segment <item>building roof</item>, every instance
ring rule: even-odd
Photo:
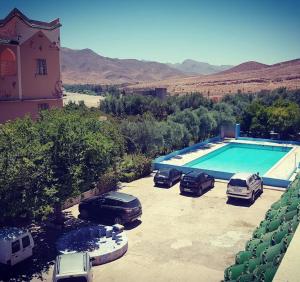
[[[26,230],[15,227],[9,227],[5,228],[0,228],[0,240],[13,240],[20,236],[21,235],[26,233],[27,232]]]
[[[30,27],[35,28],[48,30],[52,30],[60,27],[61,25],[58,18],[50,22],[51,23],[46,22],[38,21],[30,19],[24,15],[21,11],[16,8],[14,8],[4,19],[0,20],[0,27],[5,25],[8,22],[14,17],[17,17]]]

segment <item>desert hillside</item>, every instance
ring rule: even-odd
[[[146,83],[142,83],[132,86],[132,88],[158,87],[167,87],[170,93],[185,93],[198,91],[211,96],[219,96],[228,93],[234,93],[240,90],[244,92],[254,92],[266,89],[270,90],[281,87],[285,87],[289,89],[293,89],[300,88],[300,59],[270,65],[270,66],[252,62],[243,64],[218,74],[203,76],[196,76],[185,78],[171,79],[158,82]]]
[[[183,72],[183,73],[195,75],[199,74],[201,75],[205,75],[217,73],[230,69],[234,66],[230,65],[212,65],[208,63],[202,62],[197,61],[189,59],[185,59],[182,63],[170,64],[168,64],[170,67],[175,68]]]
[[[113,84],[130,83],[149,81],[156,81],[166,79],[173,77],[182,77],[187,75],[182,72],[165,64],[155,62],[141,61],[133,59],[117,59],[104,57],[96,53],[89,49],[77,50],[66,48],[61,48],[61,66],[63,82],[66,83],[76,83],[80,84],[85,83]]]

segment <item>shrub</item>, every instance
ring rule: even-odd
[[[151,159],[143,155],[126,155],[123,160],[120,164],[119,168],[120,174],[120,180],[124,182],[130,182],[132,181],[148,175],[152,172]]]

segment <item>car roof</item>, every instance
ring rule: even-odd
[[[109,199],[116,200],[124,202],[130,202],[136,199],[136,197],[132,196],[132,195],[119,192],[112,191],[102,195],[103,198]]]
[[[235,174],[230,178],[233,179],[237,179],[246,180],[250,178],[253,174],[253,173],[244,172],[240,172]]]
[[[23,229],[15,227],[7,227],[5,228],[0,228],[0,240],[14,240],[20,236],[27,233],[27,231]]]
[[[185,176],[188,176],[197,177],[202,174],[205,174],[203,172],[194,170],[195,171],[191,171],[185,174]]]
[[[59,275],[72,274],[76,274],[85,273],[87,270],[87,254],[85,253],[72,253],[68,254],[59,255],[56,261],[57,267],[57,272]]]

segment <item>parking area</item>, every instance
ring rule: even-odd
[[[121,191],[137,196],[141,201],[143,208],[143,215],[140,223],[128,226],[127,234],[129,244],[128,251],[122,258],[107,264],[94,267],[94,281],[219,281],[223,279],[223,271],[229,265],[234,263],[234,257],[237,252],[243,249],[246,241],[250,238],[253,231],[263,218],[270,205],[280,197],[282,192],[266,189],[251,207],[242,201],[237,200],[227,203],[226,192],[226,182],[216,182],[215,187],[200,197],[183,196],[179,194],[179,184],[174,185],[171,189],[153,187],[153,177],[150,176],[122,186]],[[69,209],[74,216],[78,216],[78,206]],[[46,281],[50,280],[51,268],[48,274],[43,275]]]

